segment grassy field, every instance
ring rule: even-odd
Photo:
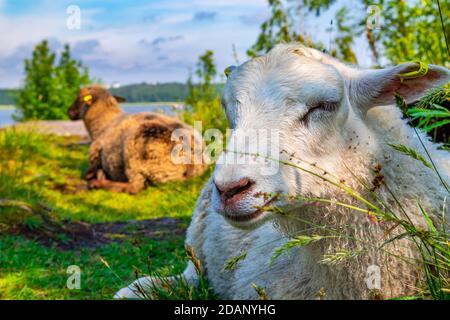
[[[66,138],[39,135],[31,132],[8,129],[0,132],[0,299],[110,299],[115,291],[136,278],[136,274],[156,272],[161,275],[177,274],[184,269],[187,260],[184,248],[184,231],[188,225],[198,195],[210,173],[190,181],[150,187],[139,195],[115,194],[100,190],[88,190],[82,177],[87,165],[88,146],[79,144],[76,138]],[[67,267],[75,265],[81,269],[81,289],[69,290],[65,284],[68,278]],[[92,231],[98,235],[92,238]]]

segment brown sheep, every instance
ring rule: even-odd
[[[195,146],[203,146],[200,135],[194,133],[194,129],[174,118],[149,112],[134,114],[126,114],[120,107],[118,102],[124,102],[123,98],[113,96],[105,89],[100,86],[94,85],[81,89],[76,99],[68,112],[70,119],[75,120],[82,119],[88,131],[92,141],[89,151],[89,166],[86,175],[90,188],[102,188],[117,192],[137,193],[144,189],[147,184],[161,183],[171,181],[187,179],[201,174],[208,168],[204,163],[194,164],[194,143],[191,143],[190,154],[181,150],[178,155],[192,161],[185,164],[175,164],[170,155],[179,141],[172,141],[171,137],[174,130],[181,133],[183,137],[195,142]]]

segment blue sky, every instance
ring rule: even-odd
[[[232,53],[232,45],[236,47],[240,63],[247,59],[244,52],[256,41],[260,25],[269,15],[269,10],[266,0],[112,0],[105,1],[92,0],[0,0],[0,87],[19,87],[23,77],[23,59],[29,56],[34,45],[43,39],[48,39],[53,50],[61,50],[64,43],[70,43],[76,58],[80,59],[90,68],[92,76],[99,78],[106,83],[118,82],[122,84],[145,82],[185,81],[196,62],[199,55],[209,48],[214,51],[219,70],[235,63]],[[328,24],[335,8],[319,19],[310,19],[302,27],[306,30],[313,30],[311,36],[325,40]],[[81,30],[68,30],[66,23],[69,16],[66,12],[69,5],[77,5],[81,10]]]

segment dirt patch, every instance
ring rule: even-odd
[[[77,179],[68,178],[66,183],[55,183],[52,187],[52,189],[60,192],[63,194],[67,194],[74,195],[84,191],[88,191],[88,185],[86,181],[84,181]]]
[[[60,136],[77,136],[87,140],[90,138],[84,124],[81,120],[77,121],[55,120],[42,120],[40,121],[31,121],[23,123],[18,123],[13,125],[13,127],[26,128],[36,131],[43,134],[52,134]]]
[[[50,209],[40,205],[34,206],[18,201],[13,201],[1,199],[0,203],[4,206],[12,206],[20,209],[38,218],[41,222],[37,225],[19,224],[11,226],[4,231],[10,234],[26,236],[24,237],[35,240],[44,245],[50,247],[55,247],[64,250],[75,250],[88,247],[97,247],[114,242],[118,242],[130,239],[134,239],[143,237],[149,239],[159,240],[175,236],[184,237],[186,228],[186,224],[182,219],[170,218],[163,218],[144,220],[133,220],[118,222],[108,222],[92,224],[81,222],[67,221],[57,221],[52,217]]]
[[[50,247],[56,247],[63,250],[75,250],[83,248],[96,247],[108,244],[114,242],[118,242],[139,237],[144,237],[148,239],[159,240],[174,236],[184,237],[186,228],[185,224],[180,219],[168,218],[158,218],[160,219],[142,220],[135,220],[120,222],[112,222],[93,224],[78,222],[67,222],[62,224],[56,228],[53,225],[50,229],[48,226],[31,229],[26,226],[15,226],[8,231],[13,234],[19,234],[31,239],[35,240],[44,245]]]

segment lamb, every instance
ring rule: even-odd
[[[444,208],[447,221],[449,217],[448,193],[435,173],[420,162],[392,149],[387,143],[402,144],[424,153],[420,140],[424,143],[444,181],[450,183],[450,155],[419,132],[417,136],[394,104],[394,92],[398,93],[410,102],[420,97],[429,88],[447,83],[450,79],[450,70],[430,64],[428,74],[413,78],[401,75],[418,70],[418,64],[411,62],[383,69],[365,70],[346,65],[322,52],[296,44],[279,44],[265,55],[251,60],[232,70],[225,87],[222,100],[232,131],[228,146],[217,163],[213,175],[202,191],[187,234],[186,245],[193,248],[213,289],[223,299],[258,299],[252,283],[262,288],[270,299],[370,299],[377,289],[379,297],[388,298],[412,294],[420,281],[419,264],[410,262],[418,257],[418,251],[411,241],[400,239],[379,247],[383,242],[401,232],[388,221],[379,221],[370,216],[370,209],[365,214],[335,203],[339,202],[365,208],[361,203],[337,186],[347,185],[366,199],[371,199],[371,190],[394,211],[401,214],[400,204],[416,226],[426,228],[418,203],[437,221]],[[256,140],[242,138],[246,131],[270,128],[279,131],[279,161],[259,160],[267,152],[256,145]],[[156,278],[144,277],[117,292],[115,298],[137,298],[141,296],[136,286],[149,291],[160,282]],[[293,248],[290,255],[283,254],[273,260],[274,252],[298,234],[321,240]],[[339,252],[354,252],[359,254],[340,263],[325,263],[327,258]],[[197,284],[198,278],[194,263],[190,262],[182,275],[192,285]],[[247,164],[236,163],[236,154],[249,155]],[[331,199],[328,205],[298,198]],[[235,257],[240,257],[233,269],[223,267]],[[268,175],[261,170],[276,165],[275,173]],[[339,231],[338,235],[325,232],[328,227]],[[253,147],[261,157],[247,151]],[[374,283],[370,282],[372,275],[379,277]],[[363,182],[369,184],[370,188],[363,187]],[[175,282],[180,276],[169,279]]]
[[[140,192],[147,185],[191,178],[201,174],[207,169],[207,165],[202,161],[196,161],[196,150],[192,149],[188,150],[182,148],[176,156],[187,161],[172,161],[173,151],[177,142],[172,135],[175,131],[178,137],[195,140],[196,144],[191,142],[198,150],[202,149],[201,137],[192,128],[176,119],[161,114],[151,113],[128,114],[123,112],[117,102],[124,102],[123,98],[113,96],[101,86],[95,85],[81,89],[75,101],[68,111],[69,117],[73,120],[83,119],[92,141],[89,151],[89,167],[85,176],[91,188],[104,188],[116,192],[126,192],[133,194]]]

